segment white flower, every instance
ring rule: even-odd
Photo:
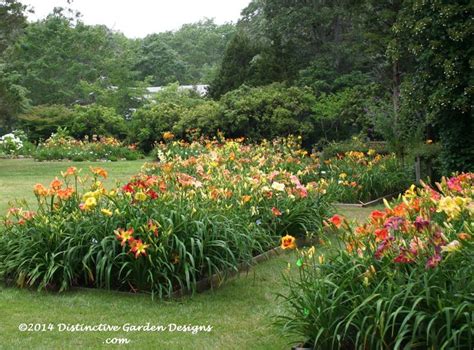
[[[276,182],[276,181],[272,183],[272,188],[277,191],[281,191],[280,192],[284,191],[285,187],[286,186],[282,183]]]

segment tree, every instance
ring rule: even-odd
[[[29,96],[34,104],[72,104],[82,97],[81,81],[93,83],[100,79],[106,79],[111,86],[123,85],[129,77],[129,73],[133,59],[129,55],[130,50],[124,44],[128,40],[121,35],[113,32],[104,26],[90,26],[86,25],[76,18],[70,18],[65,15],[63,9],[57,9],[45,19],[31,24],[26,28],[25,33],[18,41],[12,51],[8,56],[10,70],[18,72],[21,76],[20,83],[31,92]]]
[[[239,35],[233,38],[226,51],[219,73],[210,87],[215,97],[238,86],[243,83],[256,86],[277,82],[287,82],[292,85],[309,86],[313,87],[317,93],[324,92],[335,92],[339,89],[349,87],[347,83],[355,84],[366,83],[369,78],[361,76],[369,74],[368,61],[361,52],[363,41],[358,18],[349,0],[327,1],[316,1],[254,0],[242,12],[242,16],[237,25]],[[349,77],[341,87],[331,83],[345,74]],[[235,55],[240,59],[232,59],[231,55]],[[246,49],[251,45],[251,50]],[[317,90],[323,87],[323,91]]]
[[[4,65],[0,63],[0,132],[6,132],[11,131],[16,121],[16,117],[29,106],[29,101],[26,96],[28,91],[25,88],[18,84],[19,76],[16,74],[6,71]]]
[[[235,26],[231,24],[216,25],[212,19],[206,19],[196,23],[184,24],[179,30],[156,34],[157,39],[167,44],[171,49],[175,51],[181,61],[184,62],[186,69],[185,80],[181,82],[184,84],[202,84],[209,83],[213,78],[222,59],[224,50],[235,31]]]
[[[16,40],[26,26],[26,15],[25,17],[26,6],[15,0],[0,0],[0,56],[2,56],[7,47]]]
[[[155,86],[161,86],[178,81],[183,82],[187,80],[185,63],[181,60],[176,52],[160,39],[159,35],[153,34],[145,38],[141,44],[139,58],[136,67],[140,72],[140,76],[143,80],[148,77],[151,84]]]
[[[0,0],[0,132],[10,131],[13,127],[16,120],[16,116],[20,113],[27,107],[29,102],[26,96],[28,91],[24,87],[20,85],[20,76],[14,72],[8,70],[4,62],[6,49],[14,43],[22,32],[26,25],[26,18],[24,14],[26,7],[16,0]]]
[[[442,144],[442,161],[445,173],[456,170],[472,171],[474,167],[474,148],[472,106],[472,99],[474,75],[472,69],[472,59],[474,52],[472,28],[473,5],[469,0],[460,0],[453,2],[423,2],[412,0],[406,0],[394,26],[395,40],[392,48],[394,57],[399,58],[407,57],[413,60],[415,66],[414,70],[405,76],[401,93],[405,106],[405,113],[423,115],[422,122],[436,130]]]
[[[209,94],[214,98],[218,98],[227,92],[237,88],[247,80],[250,75],[251,69],[251,64],[258,52],[258,50],[252,43],[249,37],[243,32],[238,32],[230,42],[225,51],[223,60],[217,76],[211,84]]]

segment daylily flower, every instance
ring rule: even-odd
[[[142,255],[146,256],[147,254],[146,249],[151,245],[147,244],[145,244],[139,239],[137,240],[133,240],[130,244],[131,245],[131,249],[130,251],[135,254],[135,258],[137,258],[141,255]]]
[[[100,176],[104,178],[107,178],[108,174],[106,170],[102,168],[98,167],[94,168],[95,167],[90,167],[91,172],[96,175]]]
[[[274,181],[276,182],[273,182],[271,187],[275,190],[281,192],[283,192],[285,189],[285,184],[281,183]]]
[[[157,224],[154,220],[150,219],[149,219],[147,223],[147,227],[148,231],[153,233],[156,236],[158,236],[158,230],[159,224]]]
[[[403,223],[404,223],[405,219],[401,217],[395,216],[388,218],[384,223],[384,227],[389,229],[398,230]]]
[[[84,210],[89,210],[95,208],[97,204],[97,200],[93,197],[88,197],[84,204]]]
[[[68,167],[66,171],[65,172],[61,172],[61,175],[64,177],[73,176],[77,174],[77,168],[75,167]]]
[[[388,249],[390,249],[392,241],[394,240],[394,237],[388,237],[388,238],[383,240],[378,246],[374,255],[377,260],[381,259],[381,258]]]
[[[340,228],[344,220],[345,219],[336,214],[329,219],[329,222],[333,224],[336,228]]]
[[[47,189],[41,184],[36,184],[34,187],[34,193],[39,196],[42,197],[44,197],[48,195],[48,189]]]
[[[441,247],[441,251],[444,252],[449,252],[447,253],[453,252],[460,249],[461,248],[461,244],[459,241],[455,240],[453,240],[453,241],[446,245]]]
[[[135,201],[145,201],[147,199],[147,195],[144,193],[140,191],[141,192],[137,192],[134,197]]]
[[[121,246],[125,246],[126,243],[132,241],[133,239],[134,228],[130,228],[127,230],[125,230],[121,228],[117,229],[119,230],[114,230],[115,236],[116,234],[117,239],[121,241]]]
[[[244,204],[250,201],[253,198],[249,195],[243,195],[241,199]]]
[[[62,186],[63,183],[56,177],[55,178],[52,182],[51,181],[50,188],[55,191],[59,190]]]
[[[296,238],[290,235],[285,235],[285,236],[281,238],[281,248],[286,250],[287,249],[295,249],[296,247]]]
[[[383,229],[376,229],[374,232],[374,233],[376,237],[376,241],[382,241],[387,239],[389,235],[388,230],[385,228],[381,228]]]
[[[101,208],[101,213],[105,215],[106,216],[112,216],[113,214],[111,210],[104,208],[102,210]]]
[[[378,210],[373,210],[370,216],[372,220],[372,222],[377,222],[385,217],[386,213]]]
[[[410,263],[414,262],[414,258],[412,253],[405,248],[401,247],[403,248],[400,248],[400,254],[396,257],[395,257],[393,261],[397,263]]]
[[[276,207],[272,207],[272,210],[271,208],[273,215],[277,217],[282,215],[281,211],[277,208]]]
[[[462,232],[458,234],[458,238],[462,240],[467,240],[471,239],[471,235],[470,235],[466,233]]]
[[[442,256],[437,253],[434,253],[436,254],[432,256],[428,259],[426,264],[425,267],[427,269],[435,268],[439,264],[442,259]]]
[[[422,231],[423,229],[428,227],[430,223],[429,221],[424,219],[423,217],[419,216],[418,216],[415,221],[414,224],[416,228],[418,231]]]
[[[65,189],[59,189],[56,194],[62,200],[67,200],[71,198],[74,192],[74,189],[69,187]]]
[[[166,140],[171,140],[173,139],[175,135],[173,133],[169,132],[164,132],[163,135],[163,139]]]

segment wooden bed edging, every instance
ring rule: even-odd
[[[202,279],[196,282],[195,292],[200,293],[211,289],[218,288],[228,279],[244,272],[248,272],[252,266],[267,260],[282,253],[284,251],[279,247],[275,247],[275,248],[260,254],[254,257],[247,263],[240,263],[235,271],[230,269],[224,271]],[[70,291],[105,291],[115,293],[121,295],[149,295],[152,293],[140,291],[136,292],[131,292],[109,289],[86,287],[74,286],[67,289]],[[192,290],[180,289],[173,292],[170,298],[166,297],[162,299],[171,299],[178,298],[192,294]]]
[[[253,257],[249,263],[241,263],[237,266],[237,270],[228,270],[218,273],[206,278],[197,281],[195,292],[200,293],[210,289],[218,288],[222,285],[224,281],[243,272],[248,272],[252,266],[262,262],[268,260],[272,257],[278,255],[283,251],[280,247],[277,247]],[[191,294],[193,292],[189,290],[183,290],[181,289],[173,292],[172,298],[176,298]]]
[[[404,193],[404,191],[402,192],[395,192],[378,198],[374,200],[368,201],[370,202],[350,203],[339,203],[337,202],[333,204],[337,206],[350,207],[357,207],[362,208],[371,206],[377,204],[381,202],[385,199],[391,199],[403,193]]]

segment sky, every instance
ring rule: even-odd
[[[183,24],[196,22],[205,18],[214,18],[216,23],[221,24],[228,22],[237,22],[241,11],[249,4],[251,0],[75,0],[68,6],[82,13],[82,21],[88,24],[103,24],[114,30],[120,31],[130,38],[141,38],[149,34],[165,31],[179,29]],[[55,7],[67,7],[67,0],[21,0],[20,2],[33,8],[36,13],[28,15],[31,21],[43,18]]]

